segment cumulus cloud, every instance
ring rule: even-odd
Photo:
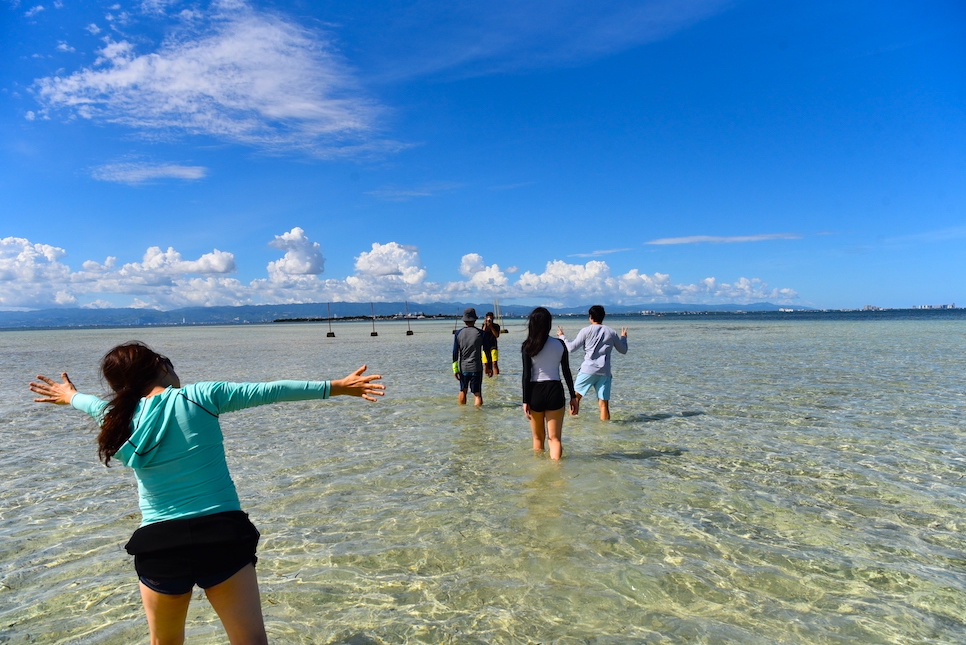
[[[448,286],[449,291],[462,289],[466,292],[477,292],[488,295],[496,294],[505,289],[509,283],[505,273],[495,264],[487,266],[484,262],[482,256],[475,253],[462,256],[460,267],[460,273],[470,279],[465,284],[455,283]]]
[[[803,238],[801,234],[793,233],[776,233],[774,234],[763,234],[744,236],[710,236],[704,235],[670,238],[662,238],[649,241],[644,244],[652,245],[671,245],[707,243],[718,244],[743,243],[777,240],[794,240]]]
[[[126,264],[119,270],[122,275],[150,274],[171,276],[190,273],[205,274],[222,274],[235,272],[236,268],[233,254],[215,249],[212,253],[205,254],[196,260],[185,260],[180,253],[170,247],[164,252],[159,246],[149,248],[144,255],[141,263]]]
[[[461,274],[467,277],[471,277],[476,273],[485,269],[485,267],[482,256],[475,253],[463,255],[461,260],[460,271]]]
[[[124,163],[115,163],[101,166],[93,169],[91,175],[95,180],[135,185],[145,183],[160,179],[198,180],[207,176],[207,168],[200,166],[189,166],[173,164]]]
[[[285,281],[293,277],[304,276],[314,276],[323,273],[325,260],[320,245],[316,242],[311,242],[301,227],[295,227],[291,231],[275,237],[268,245],[274,248],[285,251],[285,255],[279,260],[269,263],[268,268],[269,275],[276,281]]]
[[[300,150],[322,156],[354,153],[394,144],[376,142],[372,137],[380,108],[363,94],[349,70],[320,35],[282,17],[257,11],[240,2],[216,5],[215,13],[202,20],[189,20],[152,52],[140,53],[133,42],[106,37],[94,65],[66,75],[42,78],[35,82],[37,97],[49,109],[64,109],[85,119],[121,124],[156,137],[171,133],[212,136],[226,141],[275,150]],[[160,11],[166,3],[156,2],[151,4]]]
[[[425,280],[426,272],[420,262],[418,251],[415,247],[401,245],[395,242],[385,244],[373,243],[371,251],[361,253],[356,259],[355,268],[359,274],[374,277],[396,277],[408,284],[416,284]]]
[[[667,273],[646,274],[636,269],[615,275],[605,261],[592,260],[582,264],[556,260],[547,263],[541,271],[528,270],[511,279],[516,267],[505,270],[476,253],[464,254],[457,268],[463,279],[450,282],[431,281],[416,248],[395,242],[375,243],[355,257],[354,274],[343,277],[322,278],[325,261],[320,244],[312,239],[298,226],[268,242],[284,255],[266,265],[266,276],[245,284],[231,275],[238,268],[234,254],[216,249],[195,259],[186,258],[173,248],[149,247],[139,262],[120,263],[113,255],[100,262],[87,259],[76,272],[65,263],[65,249],[12,237],[0,240],[0,308],[69,306],[104,307],[111,295],[131,306],[167,309],[189,306],[345,301],[350,302],[401,300],[424,302],[499,298],[559,306],[591,303],[638,304],[662,302],[698,303],[747,303],[765,300],[786,304],[798,298],[794,290],[771,288],[758,278],[741,278],[729,283],[710,277],[693,284],[676,284]]]

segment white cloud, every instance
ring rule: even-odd
[[[9,237],[0,239],[0,308],[72,305],[76,302],[69,288],[70,268],[59,261],[67,255],[64,249],[44,244],[35,244],[24,238]]]
[[[94,23],[90,23],[85,29],[90,33],[93,35],[96,35],[100,33],[101,29]]]
[[[177,4],[178,0],[143,0],[140,5],[141,10],[146,13],[159,13],[157,14],[165,13],[168,7]]]
[[[610,270],[607,264],[601,261],[591,261],[583,265],[566,263],[560,260],[547,262],[544,272],[540,274],[527,271],[520,275],[515,285],[519,291],[521,297],[536,296],[543,298],[550,297],[568,297],[580,293],[582,297],[599,300],[616,292],[617,282],[610,274]]]
[[[0,240],[0,308],[71,306],[104,307],[108,297],[131,306],[166,309],[190,306],[344,301],[355,302],[399,300],[418,302],[503,299],[566,306],[596,302],[619,304],[640,304],[661,302],[700,303],[747,303],[766,300],[786,304],[798,298],[792,289],[772,289],[760,279],[743,277],[727,284],[711,276],[694,284],[675,284],[667,274],[646,274],[634,269],[615,277],[606,262],[595,260],[576,265],[561,260],[549,261],[541,272],[525,271],[513,280],[496,264],[487,264],[479,253],[464,254],[458,268],[465,280],[450,282],[431,282],[416,248],[395,242],[375,243],[356,257],[353,275],[322,279],[325,260],[319,244],[311,240],[302,228],[296,227],[272,240],[269,245],[285,254],[266,265],[266,276],[246,284],[229,275],[237,269],[233,253],[216,250],[188,260],[173,248],[150,247],[139,262],[120,264],[113,255],[102,262],[87,260],[77,272],[64,263],[65,249],[11,237]]]
[[[536,0],[525,3],[503,0],[482,3],[469,0],[454,0],[444,3],[400,3],[386,9],[385,29],[379,31],[379,39],[369,43],[369,48],[378,52],[385,76],[396,77],[442,73],[461,76],[554,66],[595,59],[645,43],[659,41],[698,22],[723,11],[733,4],[730,0],[639,0],[631,3],[583,2],[576,0]],[[406,46],[381,51],[405,41]]]
[[[212,136],[223,140],[277,151],[298,150],[322,156],[356,153],[396,145],[373,140],[374,124],[380,109],[362,94],[350,72],[319,35],[281,17],[256,11],[241,3],[224,4],[197,29],[194,22],[168,37],[154,52],[138,53],[133,42],[105,39],[94,66],[70,74],[39,79],[35,85],[38,97],[47,108],[67,110],[86,119],[121,124],[155,136],[177,133]]]
[[[482,256],[474,253],[463,255],[461,260],[460,271],[461,274],[467,277],[471,277],[476,273],[485,269],[485,265]]]
[[[284,281],[294,276],[314,276],[323,273],[325,260],[319,244],[309,240],[302,228],[296,227],[290,231],[277,237],[268,245],[286,253],[280,260],[269,263],[268,271],[274,280]]]
[[[533,185],[536,182],[530,181],[525,182],[520,182],[511,184],[497,185],[489,187],[489,190],[497,191],[512,190]]]
[[[671,245],[707,243],[718,244],[743,243],[779,240],[795,240],[803,238],[801,234],[793,233],[776,233],[774,234],[763,234],[743,236],[710,236],[704,235],[670,238],[662,238],[649,241],[644,243],[650,245]]]
[[[509,283],[505,273],[495,264],[487,266],[484,262],[482,256],[475,253],[463,255],[461,260],[460,273],[470,279],[464,288],[470,291],[475,291],[480,293],[491,294],[496,293],[506,288]],[[459,288],[459,282],[449,286],[450,289]]]
[[[942,242],[966,238],[966,226],[956,226],[947,228],[886,239],[883,243],[890,244],[931,243]]]
[[[236,268],[233,254],[215,249],[212,253],[205,254],[196,260],[185,260],[180,253],[169,247],[166,251],[162,251],[160,247],[155,246],[148,249],[144,255],[141,263],[125,264],[120,270],[121,275],[155,274],[172,276],[191,273],[204,274],[221,274],[234,272]]]
[[[28,18],[31,18],[46,10],[43,5],[36,5],[23,14]]]
[[[116,306],[112,303],[105,300],[98,299],[86,304],[82,305],[81,304],[81,308],[88,309],[99,309],[112,308]]]
[[[588,253],[584,253],[570,254],[569,257],[580,257],[584,258],[591,257],[598,257],[611,254],[624,252],[634,250],[630,248],[617,248],[619,249],[601,250],[596,250],[592,252]]]
[[[174,164],[126,163],[115,163],[101,166],[93,169],[91,175],[96,180],[136,185],[159,179],[168,179],[195,180],[202,179],[207,176],[207,168],[203,166],[189,166]]]
[[[435,195],[454,191],[464,186],[464,184],[453,182],[438,181],[436,182],[429,182],[413,188],[383,187],[365,193],[384,200],[400,202],[422,197],[430,197]]]
[[[74,52],[75,48],[69,45],[63,41],[59,41],[58,46],[57,44],[56,50],[62,52]]]
[[[401,245],[395,242],[385,244],[373,243],[371,251],[361,253],[356,259],[355,267],[358,273],[374,277],[381,277],[392,276],[397,277],[410,284],[414,284],[424,281],[427,272],[421,266],[418,251],[415,247]]]

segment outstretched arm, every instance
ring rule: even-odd
[[[66,372],[61,374],[62,382],[59,383],[48,377],[38,374],[37,379],[41,382],[30,382],[29,389],[39,396],[34,398],[34,402],[52,403],[59,405],[65,405],[69,404],[73,395],[77,393],[75,386],[70,380]]]
[[[380,383],[373,383],[377,380],[381,380],[381,375],[363,375],[368,365],[364,365],[343,379],[331,381],[331,396],[347,395],[352,396],[358,396],[370,401],[376,401],[375,396],[384,396],[385,385]]]

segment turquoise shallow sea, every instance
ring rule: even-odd
[[[32,403],[25,384],[37,374],[67,371],[82,391],[104,393],[95,369],[100,356],[116,343],[138,337],[172,358],[183,381],[339,377],[363,363],[384,376],[389,394],[376,405],[348,399],[269,406],[223,417],[229,462],[244,506],[263,533],[258,569],[268,630],[273,642],[358,645],[407,643],[714,644],[929,644],[966,642],[966,314],[943,315],[675,316],[607,320],[630,326],[630,354],[616,357],[612,422],[599,422],[591,399],[564,427],[565,458],[558,464],[531,452],[528,426],[518,405],[522,320],[511,320],[501,342],[503,374],[484,383],[485,408],[459,407],[449,363],[452,323],[427,322],[378,324],[337,323],[333,340],[324,324],[0,332],[0,643],[146,643],[148,636],[131,563],[122,546],[139,521],[133,475],[121,467],[106,469],[96,461],[92,423],[77,411]],[[188,643],[224,643],[224,634],[202,594],[197,593],[188,617]],[[582,320],[558,319],[573,336]]]

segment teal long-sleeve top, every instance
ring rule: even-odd
[[[241,510],[239,499],[227,466],[219,417],[223,413],[278,402],[329,398],[331,391],[330,381],[295,381],[286,380],[261,383],[202,382],[178,388],[169,387],[159,394],[141,400],[132,419],[131,437],[113,457],[134,470],[137,479],[142,526],[160,521],[200,516],[226,511]],[[100,422],[109,403],[92,395],[76,393],[70,404]]]

